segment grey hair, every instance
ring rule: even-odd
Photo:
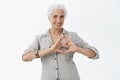
[[[68,16],[67,15],[67,11],[64,5],[60,4],[55,4],[51,5],[48,9],[48,17],[50,17],[50,16],[53,12],[55,10],[60,9],[64,11],[64,17]]]

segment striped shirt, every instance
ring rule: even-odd
[[[61,54],[57,52],[53,52],[55,53],[48,54],[41,57],[42,67],[42,71],[41,80],[80,80],[79,74],[75,64],[73,60],[73,58],[74,52],[67,53],[65,54]],[[24,51],[24,54],[30,51],[32,51],[36,52],[36,51],[44,49],[49,48],[55,43],[53,42],[49,32],[49,29],[47,32],[41,35],[37,35],[35,39],[31,45]],[[83,48],[88,48],[94,50],[96,52],[96,56],[90,59],[98,59],[99,57],[99,55],[97,49],[95,47],[91,46],[78,36],[77,33],[73,32],[70,32],[64,29],[63,28],[63,33],[67,35],[76,46]],[[64,50],[67,48],[61,47],[62,50]]]

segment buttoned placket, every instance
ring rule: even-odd
[[[57,57],[58,53],[56,51],[54,58],[55,62],[55,66],[56,76],[56,80],[60,80],[59,77],[59,73],[58,60],[58,55]],[[49,49],[54,43],[51,38],[49,34],[48,38],[51,45],[50,44]]]
[[[56,71],[57,79],[55,80],[59,80],[59,72],[58,59],[58,55],[57,57],[58,53],[56,51],[55,55],[55,59],[56,67]]]
[[[56,76],[56,80],[60,80],[59,74],[59,70],[58,57],[58,52],[56,52],[54,57],[55,63]],[[50,44],[50,48],[54,43],[50,35],[49,30],[48,32],[48,38],[51,45]],[[61,36],[65,34],[64,29],[63,32],[61,35]]]

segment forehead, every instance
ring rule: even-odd
[[[64,11],[61,9],[55,9],[57,10],[52,10],[54,11],[50,14],[53,15],[64,15]]]

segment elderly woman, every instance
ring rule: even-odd
[[[97,49],[89,45],[85,42],[74,32],[70,32],[66,30],[62,27],[64,23],[65,18],[67,14],[66,8],[63,5],[59,4],[55,4],[51,6],[48,11],[48,18],[51,24],[50,30],[49,28],[46,33],[44,33],[41,35],[36,36],[35,40],[33,42],[28,48],[29,49],[25,50],[23,57],[22,55],[22,60],[25,61],[31,61],[36,58],[41,58],[42,66],[42,76],[41,80],[80,80],[80,78],[75,64],[73,60],[73,56],[75,52],[82,54],[86,56],[91,59],[96,59],[99,57]]]

